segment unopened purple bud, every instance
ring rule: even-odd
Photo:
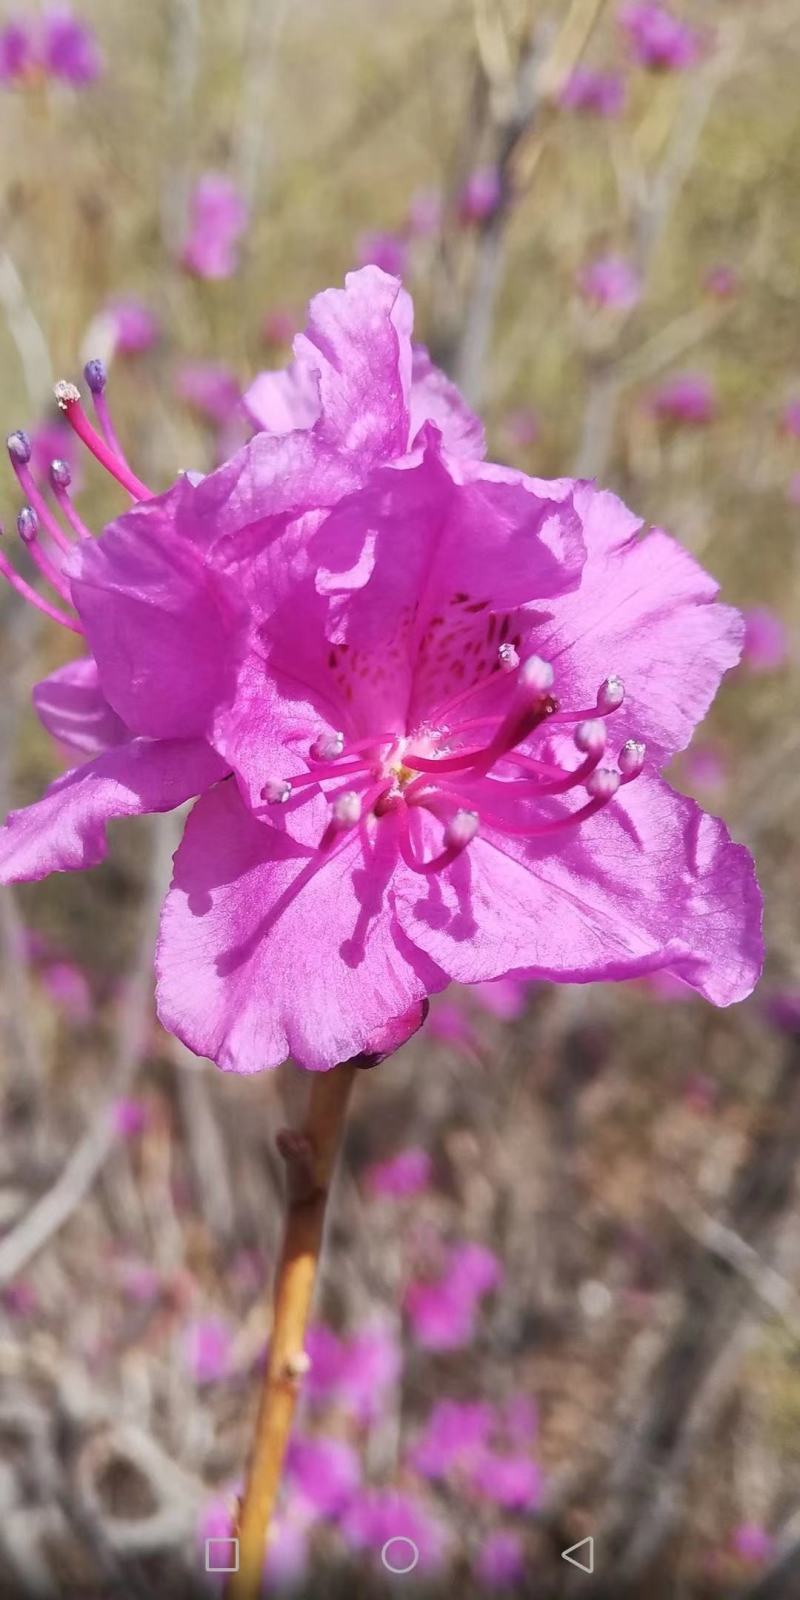
[[[20,465],[26,465],[30,462],[32,450],[31,441],[28,435],[22,430],[17,430],[9,435],[7,439],[7,449],[12,461]]]
[[[100,394],[104,391],[107,381],[107,373],[105,365],[101,360],[96,358],[88,361],[84,368],[84,376],[91,392],[96,395]]]
[[[50,480],[54,487],[68,489],[72,481],[72,472],[67,462],[62,459],[56,459],[51,462],[49,472]]]
[[[31,506],[26,505],[22,507],[17,517],[17,528],[20,538],[27,544],[33,542],[37,536],[39,524],[37,514]]]

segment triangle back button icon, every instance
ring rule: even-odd
[[[570,1564],[589,1574],[594,1574],[594,1539],[590,1536],[561,1552],[562,1558]]]

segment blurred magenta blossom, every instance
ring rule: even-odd
[[[269,346],[279,346],[290,344],[295,335],[299,331],[296,317],[290,309],[277,307],[265,314],[261,326],[261,335],[264,343]]]
[[[389,274],[402,278],[405,274],[407,262],[407,244],[401,234],[387,231],[373,231],[362,234],[357,243],[357,255],[360,266],[374,265]]]
[[[106,309],[112,325],[115,354],[130,356],[144,353],[155,345],[160,337],[161,329],[159,319],[148,304],[135,296],[121,296],[110,301]]]
[[[500,1591],[508,1587],[516,1587],[525,1575],[525,1553],[523,1541],[519,1534],[509,1529],[498,1529],[485,1537],[478,1554],[475,1569],[478,1580],[490,1587],[492,1592]]]
[[[409,234],[413,237],[423,238],[433,236],[439,231],[442,220],[442,198],[438,190],[427,189],[417,191],[412,195],[409,205],[407,227]]]
[[[454,1473],[465,1474],[476,1463],[490,1436],[494,1421],[494,1414],[491,1406],[481,1401],[470,1401],[441,1400],[434,1405],[420,1434],[408,1454],[409,1464],[422,1475],[433,1480],[444,1479]]]
[[[404,1298],[404,1308],[415,1341],[425,1349],[445,1351],[461,1348],[470,1343],[474,1335],[475,1319],[480,1301],[500,1286],[503,1276],[501,1264],[493,1252],[478,1244],[468,1243],[451,1247],[442,1261],[437,1275],[412,1279],[407,1286]]]
[[[189,229],[182,251],[181,260],[188,271],[203,279],[221,280],[232,276],[238,267],[240,242],[248,222],[248,208],[234,181],[222,172],[207,172],[197,182],[189,199]]]
[[[748,608],[744,613],[745,633],[742,657],[743,665],[753,673],[763,673],[777,670],[785,664],[788,655],[789,643],[786,626],[778,615],[767,606]]]
[[[507,435],[512,444],[520,448],[526,448],[536,442],[540,433],[540,424],[537,412],[531,406],[515,407],[505,414],[501,421],[500,426]]]
[[[610,254],[595,259],[581,270],[578,281],[581,292],[586,300],[601,308],[617,310],[630,310],[637,304],[641,296],[641,286],[639,276],[632,263],[626,257],[616,254]]]
[[[481,425],[422,347],[411,344],[412,305],[398,282],[370,266],[316,299],[287,371],[261,373],[245,398],[257,435],[211,474],[186,473],[155,497],[124,459],[108,409],[101,363],[85,368],[100,430],[93,428],[74,384],[56,386],[67,422],[135,502],[94,540],[71,504],[66,464],[50,467],[60,522],[35,484],[27,435],[11,434],[8,453],[25,499],[18,532],[56,594],[45,600],[1,556],[0,571],[19,593],[85,642],[86,654],[37,685],[33,700],[48,731],[95,756],[56,781],[39,803],[12,814],[0,836],[1,880],[29,880],[98,863],[111,817],[174,809],[195,795],[163,912],[157,960],[159,1018],[192,1049],[230,1070],[252,1073],[291,1057],[311,1070],[396,1048],[420,1025],[430,993],[505,976],[583,982],[669,970],[719,1005],[749,994],[761,967],[760,898],[749,857],[717,820],[666,786],[659,769],[687,743],[741,649],[742,620],[716,601],[716,584],[660,529],[648,533],[618,499],[586,482],[540,480],[484,461]],[[37,540],[41,525],[58,545],[55,561]]]
[[[294,1437],[290,1443],[286,1460],[286,1468],[293,1497],[301,1501],[300,1516],[307,1509],[311,1516],[335,1517],[349,1504],[361,1478],[361,1465],[355,1450],[345,1440],[318,1435],[313,1437]]]
[[[122,1139],[131,1139],[142,1133],[147,1125],[149,1119],[147,1105],[141,1100],[128,1096],[116,1099],[111,1109],[111,1119],[114,1132]]]
[[[374,1195],[392,1198],[409,1198],[422,1192],[430,1185],[432,1172],[431,1158],[425,1150],[414,1146],[401,1151],[395,1156],[383,1162],[375,1163],[366,1170],[366,1184]]]
[[[708,376],[699,372],[685,372],[671,376],[652,392],[650,403],[656,415],[667,421],[700,426],[712,422],[716,411],[716,398],[714,388]]]
[[[731,1538],[731,1545],[735,1554],[748,1563],[761,1564],[769,1559],[775,1548],[775,1541],[765,1528],[757,1522],[744,1522],[734,1529]]]
[[[231,1359],[233,1339],[233,1330],[228,1322],[218,1317],[211,1316],[193,1319],[187,1324],[183,1332],[183,1354],[186,1367],[194,1381],[199,1385],[207,1385],[227,1378],[232,1370]]]
[[[739,279],[736,270],[728,264],[720,263],[706,270],[703,279],[703,286],[706,292],[719,299],[727,299],[735,295],[739,287]]]
[[[382,1321],[368,1323],[351,1337],[341,1338],[325,1323],[311,1326],[306,1341],[306,1350],[312,1363],[303,1388],[310,1405],[336,1404],[354,1416],[359,1423],[368,1424],[379,1414],[389,1392],[399,1376],[402,1360],[398,1339],[391,1328]]]
[[[618,13],[620,23],[627,33],[632,51],[638,64],[651,71],[676,71],[692,66],[699,58],[701,51],[701,35],[666,7],[651,0],[635,0],[635,3],[623,5]]]
[[[781,422],[782,430],[791,437],[800,439],[800,397],[794,397],[786,403],[782,413]]]
[[[703,789],[708,793],[720,794],[726,786],[729,775],[728,763],[722,750],[717,746],[707,743],[698,743],[691,746],[685,757],[684,768],[687,780],[691,785]]]
[[[383,1548],[390,1539],[410,1541],[415,1545],[419,1554],[419,1571],[423,1574],[439,1567],[446,1553],[447,1537],[445,1529],[419,1497],[410,1492],[393,1489],[365,1489],[355,1495],[341,1522],[341,1531],[346,1543],[354,1550],[370,1552],[378,1563]],[[399,1545],[397,1552],[397,1565],[401,1564],[409,1558],[408,1546]]]
[[[275,1519],[270,1528],[263,1572],[267,1592],[296,1586],[304,1574],[308,1557],[308,1535],[306,1523],[283,1510]],[[205,1546],[208,1539],[226,1541],[232,1539],[235,1519],[235,1509],[240,1491],[239,1484],[232,1484],[226,1492],[215,1496],[205,1504],[198,1519],[196,1534],[201,1564],[205,1569]],[[225,1580],[221,1573],[216,1580],[213,1573],[209,1577],[221,1587]],[[216,1552],[228,1564],[224,1547]]]
[[[461,222],[466,225],[485,222],[494,214],[500,202],[502,191],[500,175],[495,166],[482,166],[472,171],[467,178],[458,200],[458,215]]]
[[[626,90],[622,76],[616,71],[605,71],[579,65],[571,73],[561,92],[561,104],[570,109],[609,118],[620,116],[624,107]]]
[[[70,6],[56,4],[45,8],[40,19],[18,17],[10,20],[0,31],[0,82],[21,82],[40,75],[68,83],[75,87],[83,87],[95,81],[103,71],[103,58],[93,30],[76,16]]]
[[[181,363],[175,377],[175,390],[185,402],[209,421],[218,425],[224,424],[239,407],[241,400],[241,387],[235,374],[224,363],[193,361]]]
[[[466,1055],[475,1056],[479,1040],[476,1029],[461,1003],[445,998],[432,1006],[425,1027],[428,1034],[443,1043],[461,1049]]]

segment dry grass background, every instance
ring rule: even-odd
[[[532,1596],[633,1594],[685,1600],[763,1593],[725,1544],[736,1523],[763,1522],[790,1549],[800,1529],[800,1212],[791,1156],[798,1124],[796,1070],[755,1000],[726,1014],[631,987],[536,991],[516,1025],[480,1015],[477,1059],[425,1035],[360,1084],[322,1289],[325,1313],[350,1328],[377,1304],[397,1320],[404,1230],[423,1225],[492,1244],[508,1276],[474,1347],[453,1358],[423,1357],[409,1345],[402,1395],[369,1447],[378,1478],[440,1391],[496,1397],[522,1387],[538,1398],[548,1495],[529,1531]],[[254,1362],[265,1338],[261,1282],[275,1251],[281,1211],[273,1132],[297,1111],[304,1087],[290,1067],[260,1081],[235,1081],[187,1060],[151,1021],[149,938],[171,847],[170,823],[120,828],[107,866],[4,898],[0,1251],[35,1298],[24,1317],[7,1299],[0,1323],[1,1428],[10,1464],[0,1470],[0,1571],[8,1594],[180,1593],[196,1567],[193,1528],[203,1498],[236,1475],[247,1440]],[[451,196],[467,170],[497,152],[524,21],[523,4],[459,0],[82,1],[106,51],[107,73],[92,90],[0,89],[0,361],[3,428],[33,423],[46,412],[51,379],[79,370],[90,324],[110,295],[140,293],[163,318],[164,338],[146,357],[114,364],[111,398],[134,464],[155,484],[213,459],[214,436],[175,396],[174,373],[184,357],[228,362],[243,382],[264,363],[262,317],[342,278],[363,229],[401,227],[414,191],[434,187]],[[444,238],[413,243],[409,273],[422,336],[467,379],[487,418],[491,452],[543,475],[594,470],[647,518],[667,526],[704,560],[734,603],[774,605],[797,639],[799,510],[787,493],[800,448],[777,427],[783,404],[800,386],[797,310],[800,297],[800,5],[797,0],[710,0],[689,9],[718,30],[713,57],[689,75],[631,77],[631,107],[619,124],[560,114],[545,97],[512,152],[515,200],[497,233],[458,230],[448,205]],[[776,673],[728,680],[704,734],[725,750],[730,778],[715,804],[755,852],[766,896],[770,983],[798,982],[798,659]],[[56,753],[28,710],[30,685],[64,656],[64,643],[6,595],[2,599],[2,783],[9,804],[31,800],[56,770]],[[209,166],[233,173],[253,208],[239,273],[223,284],[196,282],[174,265],[190,182]],[[634,255],[645,273],[645,298],[628,320],[589,316],[573,289],[579,266],[607,246]],[[647,388],[683,365],[707,372],[718,387],[718,418],[707,428],[663,430],[641,402]],[[436,1187],[405,1213],[367,1199],[360,1176],[369,1161],[416,1142],[435,1154]],[[544,69],[596,15],[585,58],[605,64],[621,53],[611,7],[577,2],[533,7]],[[96,1003],[87,1023],[67,1021],[23,958],[23,928],[36,930],[87,971]],[[189,1310],[225,1313],[238,1327],[232,1379],[200,1390],[186,1372],[179,1335]],[[151,1115],[135,1144],[108,1140],[104,1106],[132,1082]],[[575,1588],[557,1550],[593,1530],[608,1558],[595,1587]],[[117,1265],[132,1257],[157,1268],[162,1289],[145,1308],[121,1297]],[[474,339],[482,273],[493,250],[498,282],[485,359]],[[660,1456],[647,1405],[673,1392],[678,1435]],[[96,528],[118,507],[112,492],[89,471],[81,511]],[[725,302],[702,294],[703,273],[721,261],[736,267],[740,292]],[[510,443],[508,414],[533,405],[542,429],[529,447]],[[781,1575],[779,1554],[769,1596],[800,1593],[797,1561]],[[685,1086],[699,1072],[712,1083],[712,1109],[698,1112]],[[454,1503],[447,1511],[467,1550],[474,1513]],[[56,1194],[57,1229],[25,1232]],[[0,515],[13,527],[12,473],[0,484]],[[335,1592],[322,1563],[307,1593]],[[384,1592],[362,1575],[341,1592]]]

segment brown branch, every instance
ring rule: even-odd
[[[247,1476],[238,1516],[239,1570],[231,1576],[226,1592],[227,1600],[256,1600],[260,1592],[267,1538],[301,1383],[308,1366],[304,1343],[321,1249],[328,1196],[358,1063],[346,1062],[326,1073],[312,1074],[308,1112],[302,1133],[279,1135],[279,1148],[287,1164],[288,1209],[285,1237],[276,1280],[272,1334]]]

